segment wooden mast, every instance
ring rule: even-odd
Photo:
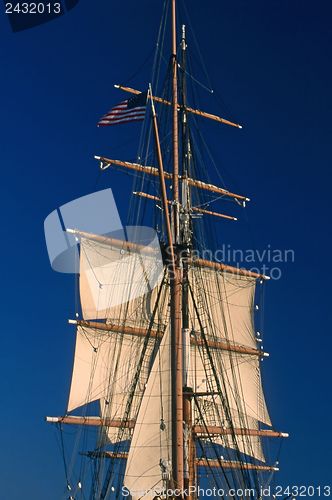
[[[191,343],[190,334],[189,309],[189,261],[191,257],[192,242],[191,209],[191,198],[190,187],[188,180],[190,172],[191,156],[191,148],[187,120],[186,99],[187,95],[186,82],[186,34],[185,27],[183,24],[182,28],[181,51],[181,107],[182,165],[181,178],[182,182],[181,197],[181,214],[180,219],[182,258],[182,326],[184,375],[183,380],[184,385],[183,390],[183,396],[184,446],[184,478],[185,496],[186,500],[193,500],[197,496],[192,492],[195,485],[196,468],[195,463],[196,453],[193,430],[192,411],[192,407],[193,391],[189,384],[188,374],[190,365],[190,347]]]
[[[168,207],[169,203],[167,196],[167,193],[165,179],[161,149],[159,135],[157,119],[153,101],[151,101],[153,122],[153,125],[156,143],[157,154],[159,169],[159,174],[161,194],[165,218],[167,236],[170,253],[171,261],[171,274],[174,275],[176,271],[176,265],[174,247],[172,230]],[[150,88],[150,94],[151,92],[151,86]]]
[[[174,270],[171,274],[170,281],[171,303],[171,353],[172,405],[172,466],[174,486],[183,491],[184,461],[183,424],[183,371],[182,348],[181,302],[181,271],[178,256],[176,256],[176,262]],[[172,182],[173,186],[173,210],[172,215],[174,242],[176,246],[179,242],[179,155],[178,132],[178,94],[177,71],[177,48],[176,25],[176,0],[172,0],[172,101],[173,123],[173,177]]]

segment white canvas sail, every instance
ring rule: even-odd
[[[260,378],[259,361],[257,356],[239,354],[227,351],[210,350],[223,397],[223,401],[218,395],[210,396],[203,396],[198,398],[199,411],[194,407],[194,420],[201,422],[202,415],[206,425],[220,426],[226,429],[232,425],[233,428],[258,429],[258,421],[263,422],[268,425],[272,425],[270,419],[266,405]],[[216,392],[218,387],[215,381],[214,373],[211,369],[211,365],[203,348],[191,346],[191,365],[189,379],[195,392]],[[261,444],[261,439],[256,436],[237,436],[235,442],[231,434],[214,439],[220,444],[229,448],[237,448],[242,452],[261,461],[265,460]]]
[[[232,274],[225,272],[220,272],[207,268],[199,268],[195,267],[190,270],[189,276],[192,292],[195,298],[196,309],[190,296],[189,302],[191,327],[196,331],[200,331],[200,324],[197,317],[196,307],[207,334],[216,338],[224,339],[239,345],[255,348],[256,344],[253,317],[253,311],[256,279],[239,275]]]
[[[133,251],[90,239],[81,238],[80,267],[80,294],[83,319],[109,319],[120,320],[124,318],[129,320],[134,311],[141,309],[140,298],[149,293],[161,282],[163,269],[157,242],[153,241],[148,248],[156,251],[148,253]]]
[[[239,452],[254,458],[262,462],[265,462],[265,457],[262,446],[262,440],[260,436],[238,434],[234,437],[231,433],[227,434],[226,431],[231,429],[225,420],[224,429],[226,433],[207,437],[203,432],[200,436],[203,446],[210,446],[211,441],[224,447],[239,451]],[[245,417],[233,414],[232,421],[234,428],[239,429],[244,429],[259,430],[258,421],[249,417]],[[208,408],[212,409],[211,413],[213,420],[217,413],[222,416],[223,412],[221,405],[211,400],[199,401],[204,413],[204,407],[206,407],[208,412],[209,412]],[[207,424],[208,425],[209,418],[206,418]],[[216,410],[216,405],[220,407]]]
[[[68,407],[68,412],[97,400],[101,400],[102,417],[108,417],[112,419],[123,419],[127,398],[136,372],[136,367],[133,361],[139,355],[143,339],[135,336],[83,327],[79,326],[77,330],[73,372]],[[143,391],[144,386],[140,380],[136,391]],[[148,352],[151,356],[153,340],[151,340]]]
[[[160,348],[152,367],[137,418],[137,422],[134,431],[126,467],[124,482],[124,486],[130,490],[133,500],[152,500],[163,487],[162,471],[170,468],[171,452],[171,379],[170,375],[171,363],[170,353],[169,330],[167,330],[161,343]]]
[[[191,318],[192,324],[199,332],[201,323],[208,339],[224,340],[237,345],[257,349],[257,343],[255,336],[253,313],[256,279],[225,273],[218,273],[208,268],[200,268],[191,270],[191,281],[196,303],[196,309],[191,300]],[[229,351],[211,348],[210,352],[224,399],[215,396],[211,398],[199,398],[206,423],[211,425],[230,427],[230,417],[234,428],[258,429],[258,421],[271,425],[262,386],[259,357],[254,355],[242,354]],[[204,347],[191,346],[191,377],[193,386],[198,391],[216,391],[217,388],[209,357]],[[234,448],[261,461],[265,461],[260,436],[236,436],[235,440],[230,434],[213,438],[216,442],[228,448]],[[197,317],[198,313],[200,317],[200,323]],[[228,412],[224,411],[227,406]]]
[[[78,326],[76,336],[76,341],[72,379],[69,397],[68,408],[68,412],[105,396],[107,390],[106,385],[107,374],[109,370],[108,363],[109,363],[108,346],[105,342],[108,336],[104,333],[99,335],[93,330]]]
[[[122,341],[120,352],[117,346],[119,334],[106,333],[86,330],[79,333],[68,411],[99,398],[102,417],[123,418],[128,393],[135,369],[132,353],[133,336],[120,334]],[[201,317],[205,322],[209,338],[224,339],[243,346],[256,347],[252,315],[255,280],[204,269],[191,269],[190,274],[192,287],[198,297],[200,282],[204,279],[205,303],[200,304]],[[262,389],[258,357],[226,351],[211,349],[212,357],[224,391],[226,403],[229,407],[234,428],[243,426],[243,419],[254,429],[258,427],[258,421],[271,425]],[[150,481],[148,477],[159,478],[158,485],[162,484],[160,462],[168,445],[160,447],[160,415],[158,411],[157,394],[164,405],[168,408],[170,392],[162,392],[156,381],[165,377],[154,363],[137,420],[127,467],[128,488],[138,481],[138,490],[143,480],[143,490]],[[158,287],[151,291],[125,303],[118,304],[103,310],[110,324],[116,321],[135,325],[148,323],[158,292]],[[86,291],[97,290],[91,283],[95,272],[104,272],[106,267],[95,265],[102,257],[108,259],[110,250],[108,245],[104,256],[105,246],[86,239],[83,243],[85,258],[81,252],[81,285],[82,301],[87,300]],[[194,390],[203,391],[215,390],[211,368],[207,364],[206,353],[202,347],[191,346],[189,381]],[[214,438],[222,445],[231,448],[237,447],[240,451],[263,461],[264,457],[259,436],[238,436],[235,444],[230,436]],[[221,400],[215,397],[212,406],[218,408],[205,414],[208,424],[229,426]],[[167,286],[163,288],[156,318],[160,321],[167,318],[169,292]],[[152,472],[146,477],[143,470],[136,476],[130,474],[133,470],[129,464],[138,461],[141,467],[151,463],[151,453],[157,453]],[[196,309],[190,300],[189,307],[192,326],[200,330]],[[148,459],[145,463],[137,450],[142,447],[142,453],[147,455],[147,448],[140,440],[145,431],[149,437]],[[115,442],[119,433],[118,429],[110,427],[106,431],[109,439]],[[137,409],[144,391],[144,376],[136,395]],[[164,359],[166,355],[164,342],[156,360]],[[149,401],[149,410],[144,422],[141,416]],[[120,370],[115,374],[113,365],[117,358]],[[121,283],[121,272],[116,272],[117,283]],[[114,269],[111,264],[107,269],[111,276]],[[206,321],[206,309],[210,312],[210,321]],[[84,288],[82,284],[90,279],[90,285]],[[153,425],[155,429],[154,438],[150,435]],[[99,346],[97,354],[94,349],[96,341]],[[204,407],[212,402],[205,398]],[[84,272],[84,266],[89,266],[89,272]],[[144,338],[135,341],[142,344]],[[152,401],[156,406],[155,410],[151,407]],[[170,364],[163,360],[169,370]],[[126,438],[131,433],[126,430]],[[92,267],[93,258],[97,259]],[[240,414],[244,417],[239,421]],[[153,417],[149,419],[150,411]],[[167,386],[165,379],[163,385]]]
[[[268,412],[262,386],[259,364],[259,360],[257,356],[242,354],[221,350],[211,349],[210,351],[221,389],[224,395],[228,407],[236,412],[247,416],[271,426],[271,421]],[[214,372],[211,370],[210,363],[204,348],[192,346],[191,351],[192,360],[191,363],[191,378],[193,386],[197,391],[204,392],[216,390],[216,386]]]

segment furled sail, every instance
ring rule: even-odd
[[[128,457],[124,481],[124,485],[131,493],[133,500],[150,500],[156,497],[158,491],[162,491],[165,481],[171,469],[171,378],[170,372],[171,368],[169,330],[168,328],[162,340],[158,353],[153,364],[138,414]]]

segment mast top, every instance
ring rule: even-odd
[[[182,50],[186,50],[187,45],[186,44],[186,27],[183,23],[182,28],[182,42],[181,46]]]

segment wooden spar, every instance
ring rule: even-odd
[[[159,176],[158,169],[154,167],[150,166],[145,166],[135,163],[128,162],[120,160],[116,160],[105,157],[99,156],[93,157],[107,166],[100,167],[105,171],[109,166],[114,165],[126,168],[130,170],[136,171],[148,174],[148,175]],[[227,196],[238,200],[243,202],[251,200],[248,197],[231,192],[221,187],[198,180],[185,177],[188,185],[204,190],[212,192],[218,194],[222,196]],[[164,177],[169,180],[173,179],[172,178],[172,174],[168,172],[164,172]],[[179,179],[182,179],[182,176],[179,176]]]
[[[211,215],[231,220],[237,221],[237,218],[235,217],[219,213],[203,209],[199,207],[191,207],[191,210],[203,214]],[[142,192],[133,192],[133,194],[141,197],[156,201],[161,201],[159,197],[149,194]],[[169,205],[172,202],[168,201]]]
[[[279,467],[264,465],[258,465],[251,463],[232,461],[220,460],[201,458],[196,458],[195,462],[196,466],[229,469],[243,469],[260,471],[273,472],[279,471]],[[83,455],[93,458],[125,459],[129,458],[128,457],[128,453],[124,452],[100,451],[91,451],[80,453]]]
[[[253,355],[261,357],[268,357],[269,354],[261,350],[234,344],[226,341],[213,340],[207,339],[205,342],[203,339],[199,339],[192,337],[191,340],[191,345],[203,346],[204,347],[207,342],[208,347],[228,351],[235,352],[241,354],[249,355]]]
[[[215,426],[195,425],[192,431],[196,434],[203,435],[234,435],[232,434],[243,436],[257,436],[271,438],[286,438],[290,435],[287,433],[280,432],[267,429],[267,430],[252,429],[246,428],[224,428],[220,426]]]
[[[150,254],[156,254],[155,248],[149,246],[145,246],[130,242],[113,238],[106,237],[73,229],[67,229],[68,233],[74,234],[85,238],[94,240],[104,244],[108,244],[116,248],[123,249]],[[220,263],[198,258],[189,260],[191,264],[198,267],[206,267],[221,271],[259,279],[269,280],[268,276],[254,272],[241,268],[239,268]]]
[[[212,211],[207,210],[200,207],[193,207],[190,209],[201,214],[204,214],[218,217],[230,220],[236,221],[239,220],[235,217],[227,215]]]
[[[173,241],[173,237],[168,206],[169,204],[167,197],[167,193],[166,189],[164,169],[159,137],[158,125],[155,110],[152,101],[152,110],[154,131],[156,143],[159,168],[158,170],[162,197],[162,200],[165,218],[166,228],[171,259],[172,274],[174,274],[176,265],[175,262],[175,257]]]
[[[138,95],[142,93],[141,91],[134,89],[130,87],[123,86],[118,84],[116,84],[113,86],[117,89],[123,90],[125,92],[130,93],[136,95]],[[160,103],[170,106],[173,104],[169,101],[164,99],[157,96],[152,96],[152,100],[156,102]],[[151,98],[149,95],[148,98]]]
[[[84,327],[98,329],[104,331],[117,332],[141,337],[149,335],[152,338],[162,338],[163,332],[162,330],[150,330],[140,327],[133,327],[125,325],[113,324],[89,321],[85,320],[69,320],[69,323]],[[229,342],[220,340],[213,340],[207,339],[206,344],[211,348],[234,352],[247,355],[253,355],[261,357],[267,357],[269,356],[267,352],[249,347],[233,344]],[[190,341],[191,345],[204,346],[206,345],[205,341],[200,338],[191,337]]]
[[[141,192],[133,192],[133,194],[138,196],[146,198],[151,200],[160,202],[162,200],[157,196],[155,196],[147,193]],[[171,203],[168,199],[168,204],[172,204]]]
[[[262,465],[258,465],[250,463],[242,462],[220,460],[200,458],[196,460],[196,465],[206,467],[214,467],[226,469],[243,469],[261,471],[274,472],[279,471],[279,468],[272,466]]]
[[[132,429],[135,425],[135,421],[133,420],[126,421],[124,422],[119,419],[103,418],[96,416],[88,416],[84,417],[80,416],[59,416],[55,417],[46,417],[46,422],[51,423],[58,423],[72,425],[95,426],[103,426],[117,428],[127,428]]]
[[[126,326],[128,325],[115,324],[96,322],[84,320],[69,320],[69,324],[76,324],[83,327],[92,328],[101,330],[105,331],[116,332],[137,336],[144,337],[148,335],[152,338],[162,338],[163,332],[160,330],[150,330],[146,328],[138,327]]]
[[[203,181],[197,180],[191,178],[187,178],[188,184],[191,186],[213,192],[217,194],[219,194],[231,197],[237,199],[241,201],[250,201],[250,199],[242,195],[239,195],[231,192],[227,190],[211,184],[204,183]]]
[[[156,249],[150,246],[146,246],[142,245],[136,243],[118,239],[108,237],[75,229],[67,228],[66,232],[88,239],[94,240],[103,244],[112,246],[121,250],[133,251],[150,255],[156,255],[157,253]]]
[[[243,128],[242,125],[232,122],[226,119],[220,117],[216,115],[199,110],[191,108],[192,107],[185,107],[186,111],[193,114],[206,118],[231,126],[241,129]]]
[[[68,415],[64,416],[47,416],[45,419],[47,423],[59,423],[69,425],[79,425],[95,427],[100,427],[102,426],[116,428],[127,428],[131,429],[135,427],[135,420],[123,421],[119,419],[106,418],[102,418],[98,416],[88,416],[84,417],[80,416],[71,416]],[[241,428],[225,428],[218,426],[214,426],[194,425],[192,428],[193,433],[200,436],[200,437],[208,435],[234,435],[232,434],[243,436],[256,436],[270,438],[288,438],[290,434],[271,430],[268,429],[264,430]]]
[[[107,165],[100,168],[105,171],[109,165],[113,164],[117,166],[123,167],[140,172],[149,174],[155,176],[160,176],[157,168],[150,166],[144,166],[136,163],[128,162],[120,160],[110,159],[106,157],[98,156],[93,157]],[[164,173],[165,178],[169,179],[173,178],[171,174],[165,171]]]
[[[185,106],[184,108],[187,112],[206,118],[231,126],[242,129],[241,125],[230,121],[219,116],[189,107]],[[115,85],[114,87],[124,91],[130,93],[137,95],[142,92],[132,88],[119,85]],[[170,106],[171,106],[171,102],[162,98],[156,96],[152,96],[152,99],[156,102]],[[178,105],[178,109],[182,109],[180,105]]]
[[[127,452],[123,452],[103,451],[89,451],[87,452],[81,452],[80,455],[86,456],[90,458],[99,458],[118,459],[126,459],[128,458],[128,454]]]
[[[238,275],[260,279],[269,280],[271,277],[244,269],[231,266],[225,264],[198,258],[189,260],[193,266],[210,268],[221,271],[226,272],[233,274]]]

